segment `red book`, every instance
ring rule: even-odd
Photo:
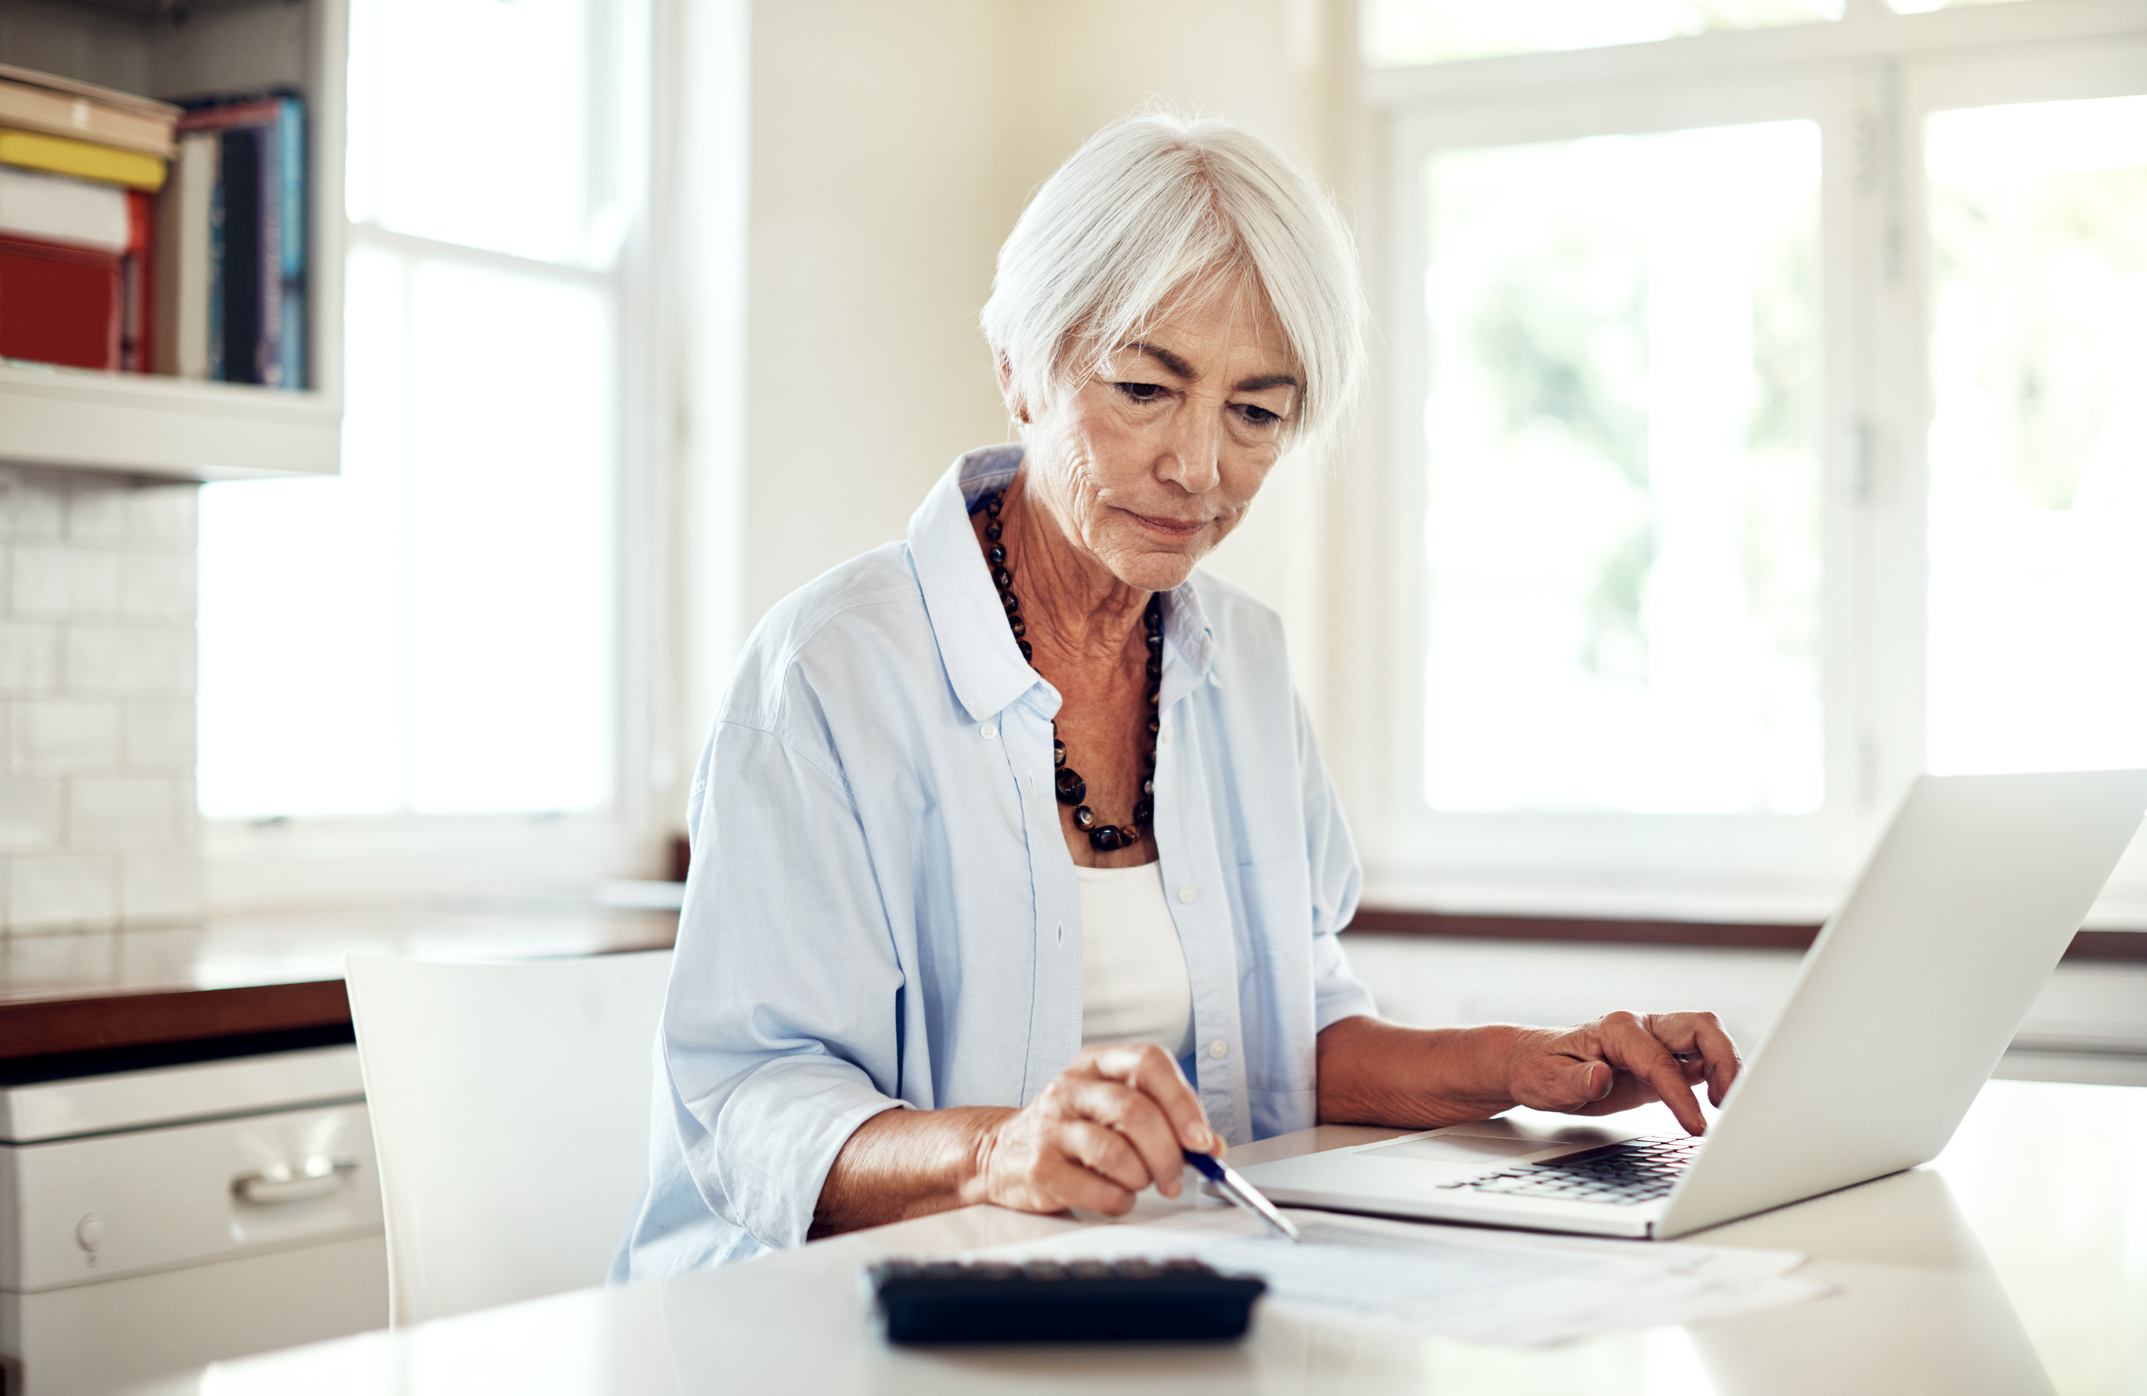
[[[122,257],[119,253],[0,235],[0,357],[111,371],[119,367],[122,314]]]

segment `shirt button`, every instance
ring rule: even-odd
[[[1229,1047],[1226,1041],[1219,1039],[1210,1044],[1209,1053],[1210,1057],[1218,1061],[1227,1057],[1229,1053]]]
[[[997,735],[997,727],[991,723],[984,723],[981,728],[981,734],[984,740],[989,741],[994,740]]]
[[[1178,891],[1178,897],[1181,903],[1189,904],[1195,901],[1197,897],[1197,888],[1191,884],[1181,885]]]
[[[1158,736],[1158,744],[1169,744],[1172,737],[1171,724],[1166,721],[1160,725]]]

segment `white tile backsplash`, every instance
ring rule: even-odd
[[[0,841],[0,927],[9,932],[47,932],[188,920],[199,915],[203,899],[199,820],[194,809],[197,489],[194,485],[83,473],[0,469]]]
[[[58,699],[13,702],[9,749],[12,772],[43,774],[80,769],[110,769],[120,763],[120,707],[119,703]]]
[[[0,620],[0,695],[18,692],[38,693],[48,691],[57,686],[59,677],[60,627],[50,624],[26,624]]]
[[[196,638],[191,622],[184,627],[71,624],[66,627],[64,677],[69,688],[85,692],[192,694],[195,688]]]
[[[65,842],[65,782],[58,779],[30,779],[11,773],[0,785],[0,860],[11,853],[27,850],[50,850],[63,847]]]

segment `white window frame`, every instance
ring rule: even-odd
[[[612,797],[606,805],[582,811],[443,815],[400,811],[383,815],[204,819],[208,904],[217,913],[288,907],[548,893],[612,877],[664,875],[674,805],[683,803],[674,787],[675,741],[665,722],[668,571],[661,444],[652,428],[666,409],[655,313],[651,202],[657,72],[650,0],[600,0],[597,40],[589,47],[593,201],[618,239],[580,263],[554,263],[416,236],[351,219],[341,192],[332,202],[343,222],[343,256],[371,248],[605,289],[612,297],[614,346],[613,437]]]
[[[1898,16],[1863,3],[1838,22],[1628,46],[1365,72],[1379,210],[1368,260],[1388,372],[1370,434],[1381,496],[1394,504],[1377,536],[1376,594],[1386,598],[1358,692],[1389,695],[1351,726],[1385,743],[1350,755],[1372,817],[1360,820],[1369,903],[1450,911],[1768,921],[1818,920],[1830,911],[1924,756],[1927,370],[1920,130],[1934,108],[2147,93],[2147,7],[2134,0],[2016,0],[2008,4]],[[1823,370],[1815,438],[1820,453],[1825,801],[1814,814],[1436,813],[1423,796],[1427,578],[1422,529],[1426,502],[1425,163],[1433,151],[1787,119],[1815,120],[1823,145],[1821,236]],[[2128,857],[2090,924],[2147,927],[2147,839]]]

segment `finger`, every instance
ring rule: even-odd
[[[1603,1099],[1612,1088],[1616,1076],[1611,1066],[1599,1058],[1594,1044],[1585,1034],[1571,1033],[1548,1039],[1542,1048],[1525,1059],[1515,1074],[1514,1092],[1521,1105],[1570,1113]]]
[[[1139,1188],[1122,1186],[1107,1172],[1091,1163],[1091,1159],[1102,1162],[1110,1157],[1115,1133],[1084,1121],[1065,1122],[1037,1162],[1037,1182],[1066,1205],[1119,1216],[1132,1208]],[[1130,1152],[1120,1139],[1116,1146],[1128,1156],[1120,1162],[1130,1162]]]
[[[1164,1196],[1175,1197],[1179,1191],[1184,1155],[1169,1121],[1156,1101],[1145,1092],[1114,1080],[1092,1078],[1070,1084],[1065,1100],[1077,1117],[1104,1125],[1123,1141],[1142,1166],[1142,1176],[1129,1184],[1137,1190],[1153,1181]]]
[[[1220,1154],[1223,1144],[1210,1127],[1198,1097],[1173,1058],[1160,1046],[1150,1045],[1101,1049],[1097,1059],[1101,1073],[1134,1086],[1156,1102],[1183,1148]]]
[[[1712,1012],[1681,1012],[1649,1015],[1645,1022],[1649,1031],[1673,1051],[1688,1057],[1686,1075],[1688,1081],[1704,1079],[1708,1082],[1710,1103],[1720,1107],[1741,1069],[1741,1059],[1734,1042]]]
[[[1121,1133],[1111,1127],[1088,1120],[1071,1120],[1060,1123],[1054,1132],[1053,1145],[1062,1153],[1078,1162],[1086,1169],[1129,1193],[1137,1193],[1151,1183],[1151,1173],[1146,1163]]]
[[[1617,1011],[1601,1020],[1602,1041],[1606,1056],[1619,1067],[1647,1081],[1690,1135],[1704,1135],[1707,1124],[1680,1066],[1670,1050],[1631,1013]]]

